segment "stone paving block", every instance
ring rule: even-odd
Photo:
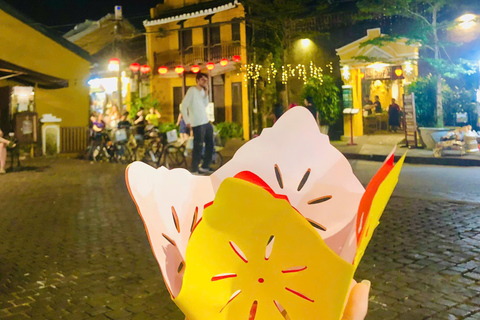
[[[60,319],[70,317],[74,319],[147,319],[184,320],[183,316],[171,300],[162,280],[160,270],[151,250],[142,220],[137,213],[124,182],[125,166],[117,164],[91,164],[77,159],[34,159],[28,166],[45,168],[41,170],[22,171],[2,176],[0,195],[10,200],[0,202],[0,253],[0,319],[6,315],[11,319]],[[450,315],[463,319],[480,319],[480,271],[480,205],[476,204],[405,198],[397,195],[391,199],[356,274],[356,279],[371,279],[372,287],[368,320],[401,319],[444,319]]]

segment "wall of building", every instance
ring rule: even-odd
[[[2,50],[0,50],[0,59],[40,73],[68,80],[69,88],[46,90],[37,88],[35,97],[36,111],[40,114],[51,113],[63,120],[61,126],[88,126],[89,92],[87,85],[90,63],[86,60],[53,40],[1,10],[0,11],[0,34],[2,34]],[[10,80],[9,84],[14,83]]]
[[[155,60],[154,56],[155,52],[163,52],[179,49],[178,32],[179,25],[175,22],[156,26],[147,26],[147,53],[149,64],[153,66]],[[173,87],[182,87],[183,81],[182,76],[160,76],[154,69],[151,81],[151,88],[153,96],[161,102],[162,121],[175,122],[174,115],[174,106]],[[248,139],[249,125],[248,90],[245,79],[245,72],[234,70],[225,73],[225,115],[226,121],[232,121],[232,83],[237,82],[242,82],[242,107],[244,136]],[[232,41],[231,25],[227,23],[235,18],[244,18],[244,9],[240,4],[237,8],[217,13],[212,18],[212,23],[220,23],[225,22],[225,24],[220,26],[221,38],[222,43]],[[203,34],[203,26],[207,26],[208,22],[203,16],[198,18],[188,19],[184,24],[184,28],[192,28],[192,41],[194,45],[204,45]],[[245,22],[242,20],[240,29],[241,33],[241,65],[246,65],[247,61],[246,38],[246,31]],[[192,86],[196,85],[195,78],[195,74],[187,73],[186,86]],[[214,73],[223,67],[217,65]],[[201,72],[208,73],[208,70],[202,68]],[[162,33],[163,37],[159,37]]]

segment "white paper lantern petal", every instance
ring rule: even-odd
[[[126,174],[127,185],[146,227],[152,249],[159,264],[166,283],[173,298],[180,292],[183,276],[184,262],[186,247],[194,225],[202,217],[204,205],[212,201],[214,197],[213,189],[209,177],[193,176],[187,170],[181,169],[169,170],[163,167],[155,169],[141,162],[135,162],[128,167]]]

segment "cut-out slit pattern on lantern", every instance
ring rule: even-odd
[[[282,270],[282,273],[294,273],[303,271],[307,269],[307,266],[298,266],[300,267],[295,267],[284,270]]]
[[[174,207],[173,206],[171,207],[172,215],[175,227],[178,233],[180,233],[180,227],[179,220],[178,216]]]
[[[248,263],[248,260],[245,255],[237,245],[232,241],[229,242],[229,243],[231,247],[238,257],[239,257],[246,263]]]
[[[182,261],[179,265],[178,269],[177,270],[178,273],[181,273],[183,271],[184,267],[184,262]]]
[[[321,197],[308,201],[309,206],[310,205],[322,203],[331,199],[332,199],[332,196],[330,195]]]
[[[239,246],[232,241],[229,241],[229,244],[232,249],[239,258],[246,263],[248,263],[248,259],[239,247]],[[265,259],[267,262],[272,253],[275,240],[275,236],[273,235],[268,238],[266,248]],[[213,276],[211,279],[212,282],[232,278],[238,277],[237,273],[224,273]],[[306,270],[308,266],[296,266],[283,270],[279,270],[284,274],[289,274],[298,273]],[[285,287],[285,291],[286,290],[301,298],[310,302],[315,302],[304,294],[297,291],[291,288]],[[249,319],[255,319],[256,312],[258,307],[258,301],[255,300],[252,305],[250,310]],[[274,303],[281,314],[285,319],[288,319],[287,312],[278,301],[274,300]],[[241,290],[236,290],[232,295],[225,305],[224,305],[220,311],[221,312],[225,309],[230,302],[240,294]],[[266,281],[262,276],[257,279],[258,283],[262,284]]]
[[[216,281],[230,278],[234,278],[237,277],[237,274],[233,273],[226,273],[224,274],[220,274],[213,277],[212,277],[211,281]]]
[[[301,190],[304,186],[308,179],[311,172],[311,169],[308,169],[305,173],[302,179],[299,184],[298,189],[297,187],[297,191],[301,191]]]
[[[255,318],[258,306],[258,301],[254,301],[250,310],[249,319],[250,320],[254,320]]]
[[[268,260],[270,257],[273,249],[273,245],[274,243],[275,237],[272,235],[269,239],[266,247],[265,260]]]
[[[326,227],[310,219],[306,218],[306,219],[313,227],[323,231],[326,231],[327,229]]]
[[[195,209],[193,218],[190,230],[192,233],[193,231],[197,221],[198,215],[198,205]]]
[[[275,175],[278,183],[281,189],[283,189],[284,186],[281,173],[279,168],[277,164],[276,163],[274,167],[275,173]]]
[[[234,292],[228,301],[225,305],[220,311],[220,313],[224,310],[227,305],[235,299],[241,292],[241,290],[236,290],[238,291]]]
[[[288,316],[288,314],[286,310],[278,301],[275,300],[273,301],[277,309],[283,317],[285,319],[289,319]]]
[[[167,236],[166,234],[162,233],[162,236],[171,244],[176,247],[177,246],[174,240]]]
[[[314,302],[315,301],[309,298],[303,294],[299,292],[294,290],[287,287],[285,289],[290,292],[296,295],[301,298],[306,300],[310,302]]]

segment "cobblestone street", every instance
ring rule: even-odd
[[[41,159],[25,163],[28,167],[19,172],[9,173],[0,178],[0,319],[160,319],[183,320],[182,314],[170,299],[162,280],[160,271],[151,251],[143,224],[127,191],[124,180],[124,166],[113,164],[91,164],[85,161],[64,159]],[[480,204],[407,198],[396,195],[391,200],[356,275],[357,279],[371,279],[372,285],[368,319],[480,319]]]

